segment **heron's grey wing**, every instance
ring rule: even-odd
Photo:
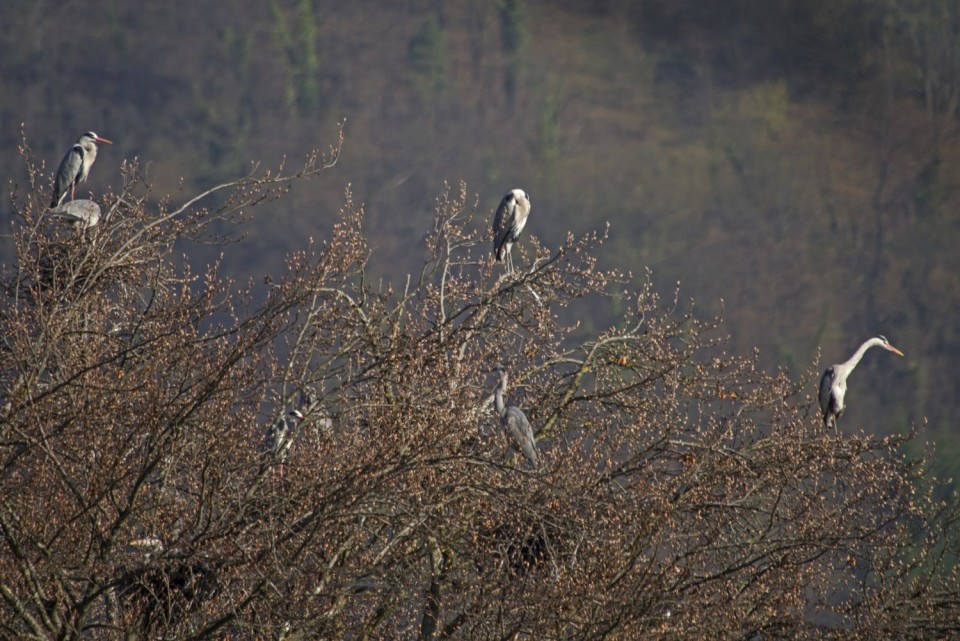
[[[506,428],[511,438],[524,456],[533,466],[538,466],[538,453],[535,438],[528,420],[524,413],[517,407],[512,406],[508,408],[506,418]]]
[[[830,406],[830,400],[832,392],[832,388],[835,380],[835,371],[833,366],[826,369],[821,379],[818,395],[818,399],[822,415],[825,416]]]
[[[495,237],[494,240],[494,248],[500,260],[501,249],[508,238],[514,223],[515,214],[517,206],[516,200],[513,192],[509,192],[502,200],[498,208],[494,219],[493,228]]]
[[[275,453],[277,444],[280,437],[279,433],[281,428],[279,421],[273,424],[265,430],[262,445],[262,450],[266,453],[271,455]]]
[[[75,144],[63,158],[58,168],[55,179],[53,195],[51,202],[51,207],[55,207],[59,205],[67,193],[77,180],[82,170],[84,151],[80,144]]]
[[[293,425],[291,420],[286,416],[281,416],[267,431],[264,444],[266,452],[281,461],[286,455],[292,443],[292,437]]]

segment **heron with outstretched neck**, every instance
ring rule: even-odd
[[[847,379],[863,357],[867,350],[875,346],[883,348],[900,356],[904,356],[903,352],[891,345],[883,335],[865,341],[856,351],[850,359],[843,363],[833,365],[827,368],[821,379],[818,398],[824,424],[828,429],[832,426],[837,431],[837,421],[843,413],[845,409],[844,399],[847,388]]]
[[[539,457],[535,438],[530,424],[526,416],[518,407],[506,404],[504,397],[507,389],[508,377],[507,371],[503,365],[499,364],[493,368],[498,375],[498,384],[494,391],[494,406],[499,417],[500,425],[504,433],[511,441],[513,448],[521,452],[526,459],[536,468],[539,463]]]
[[[55,208],[62,204],[69,190],[71,201],[74,197],[76,186],[83,182],[87,179],[91,167],[97,156],[97,143],[112,144],[109,140],[103,138],[92,132],[87,132],[80,137],[63,158],[58,168],[54,182],[54,187],[50,207]]]

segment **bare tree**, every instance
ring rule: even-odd
[[[908,440],[855,436],[838,441],[823,431],[809,395],[813,370],[801,382],[759,371],[754,357],[727,354],[716,320],[702,321],[657,294],[651,282],[596,268],[595,252],[606,233],[589,234],[549,251],[531,237],[510,278],[492,267],[484,218],[464,185],[440,194],[421,272],[385,285],[371,278],[362,211],[349,192],[329,239],[290,250],[286,273],[268,278],[264,291],[232,285],[213,264],[197,275],[173,251],[178,241],[215,238],[215,223],[281,194],[289,182],[320,174],[337,160],[339,143],[325,157],[315,153],[296,174],[270,173],[221,186],[230,195],[220,207],[206,209],[198,197],[177,208],[144,195],[135,164],[126,166],[123,190],[105,196],[99,225],[76,234],[47,223],[36,173],[12,237],[19,260],[3,272],[0,444],[0,632],[8,638],[468,638],[928,638],[960,632],[960,591],[946,561],[958,552],[956,511],[935,496],[936,483],[897,449]],[[501,361],[511,370],[511,399],[520,398],[537,439],[542,464],[535,471],[501,447],[488,370]],[[295,404],[303,415],[281,476],[262,464],[262,431]],[[596,336],[560,323],[556,310],[607,300],[626,310],[619,322]]]

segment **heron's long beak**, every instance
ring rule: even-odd
[[[905,356],[903,352],[902,352],[898,349],[892,346],[887,346],[887,349],[901,356]]]
[[[112,144],[112,142],[111,141],[101,137],[97,136],[95,139],[96,142],[106,144]]]

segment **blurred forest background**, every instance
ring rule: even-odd
[[[297,188],[280,206],[260,211],[245,230],[253,239],[237,250],[212,246],[202,262],[225,252],[225,264],[240,281],[279,271],[285,253],[328,234],[348,184],[367,211],[367,232],[376,249],[372,271],[397,285],[419,268],[436,198],[445,184],[464,180],[484,211],[492,211],[508,188],[523,187],[534,205],[527,231],[554,248],[568,233],[612,226],[603,264],[641,273],[648,267],[658,288],[696,301],[699,316],[722,312],[733,352],[760,350],[762,364],[802,377],[823,349],[818,367],[845,360],[864,339],[882,333],[908,355],[902,360],[871,351],[852,378],[843,430],[886,434],[918,428],[922,441],[936,441],[936,471],[955,478],[960,474],[960,334],[960,202],[960,2],[948,0],[596,0],[592,2],[515,0],[234,1],[225,3],[8,0],[0,5],[0,139],[1,213],[9,219],[11,191],[22,190],[27,176],[17,153],[22,124],[31,149],[51,173],[78,135],[90,129],[116,143],[102,150],[83,194],[119,185],[121,160],[139,157],[156,197],[191,193],[288,158],[296,166],[311,147],[335,140],[338,122],[347,118],[345,150],[336,170]],[[593,332],[608,325],[618,310],[599,307],[581,323]],[[1,246],[0,260],[12,261],[11,247]]]

